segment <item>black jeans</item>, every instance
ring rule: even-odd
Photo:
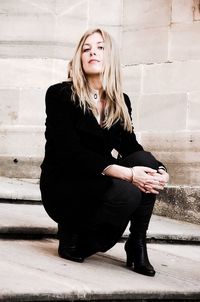
[[[130,233],[141,232],[145,233],[148,228],[154,205],[156,199],[156,195],[150,193],[146,194],[142,192],[135,186],[127,181],[114,178],[112,178],[112,184],[104,194],[101,201],[93,213],[92,217],[88,218],[86,222],[82,226],[79,233],[81,242],[82,252],[87,256],[99,251],[104,252],[111,248],[119,241],[129,222],[130,222]],[[158,170],[158,163],[151,153],[144,151],[138,151],[123,159],[119,159],[119,165],[130,167],[135,166],[147,166]]]

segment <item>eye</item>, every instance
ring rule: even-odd
[[[84,47],[83,52],[87,52],[90,51],[90,48],[85,48]]]
[[[98,49],[103,50],[104,50],[104,47],[102,46],[98,46]]]

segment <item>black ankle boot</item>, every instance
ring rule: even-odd
[[[134,271],[141,274],[149,276],[153,276],[155,275],[155,271],[153,267],[150,263],[148,257],[146,243],[146,234],[141,234],[134,238],[133,237],[129,237],[125,244],[125,249],[127,256],[127,264],[126,262],[127,267],[132,267],[133,263],[134,265]]]
[[[79,235],[75,234],[71,234],[63,232],[59,226],[58,236],[59,240],[59,242],[58,253],[60,257],[65,259],[77,262],[83,262],[84,260],[84,258],[79,248]]]

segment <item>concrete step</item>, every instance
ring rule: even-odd
[[[163,244],[148,244],[149,255],[152,263],[157,271],[156,275],[152,278],[135,273],[132,269],[127,269],[125,265],[124,243],[118,243],[106,253],[98,253],[88,258],[81,264],[59,258],[57,254],[57,240],[53,239],[39,240],[4,240],[0,239],[0,301],[14,302],[25,301],[115,301],[177,301],[200,301],[200,246],[190,246]]]
[[[0,238],[32,238],[55,237],[57,232],[57,225],[47,214],[42,205],[36,204],[13,204],[1,202],[0,205]],[[178,242],[192,242],[200,245],[200,225],[180,221],[164,217],[163,216],[153,215],[150,223],[148,233],[148,237],[149,241],[162,241],[171,242],[169,241]],[[129,225],[123,235],[123,238],[127,238],[129,231]]]
[[[0,180],[1,185],[0,192],[0,238],[32,238],[55,237],[57,232],[57,224],[48,216],[43,207],[40,200],[40,196],[38,180],[24,179],[10,179],[1,177]],[[168,218],[163,216],[153,215],[149,228],[148,235],[149,240],[161,240],[177,242],[179,241],[184,242],[193,242],[200,243],[200,225],[190,223]],[[123,236],[124,237],[128,237],[128,226]]]
[[[166,216],[178,220],[185,221],[197,224],[200,224],[200,205],[199,201],[200,191],[200,186],[185,186],[167,186],[164,191],[159,194],[154,209],[154,214],[162,216]],[[22,179],[14,178],[0,177],[0,201],[4,201],[12,203],[41,203],[41,196],[39,188],[39,179]]]
[[[154,278],[144,276],[127,269],[125,265],[124,239],[128,236],[128,226],[124,233],[122,240],[106,253],[98,253],[86,259],[83,264],[76,263],[59,258],[57,254],[58,242],[56,238],[57,225],[46,213],[40,201],[38,180],[14,179],[0,179],[2,185],[0,191],[0,295],[0,301],[8,302],[65,301],[96,301],[100,302],[135,301],[147,302],[160,301],[200,301],[200,225],[176,220],[154,214],[149,227],[148,236],[149,241],[148,245],[149,257],[157,272]]]
[[[20,179],[14,178],[0,177],[0,185],[1,183],[0,190],[0,200],[3,201],[9,202],[28,203],[41,203],[41,196],[39,188],[39,183],[38,179]]]

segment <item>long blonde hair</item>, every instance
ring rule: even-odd
[[[120,120],[122,123],[125,130],[132,132],[132,128],[133,130],[131,119],[127,107],[125,103],[123,94],[122,90],[121,71],[121,67],[118,50],[113,39],[106,31],[99,28],[87,30],[81,38],[76,48],[73,58],[69,63],[68,70],[68,74],[71,79],[73,83],[72,89],[73,91],[72,98],[75,102],[76,96],[78,94],[80,105],[84,111],[88,109],[92,111],[95,116],[97,109],[93,99],[92,100],[91,91],[88,82],[83,70],[82,65],[81,58],[83,45],[88,36],[92,35],[94,33],[100,33],[104,41],[105,48],[104,51],[104,65],[103,70],[101,75],[102,81],[103,92],[106,99],[106,106],[105,119],[103,127],[108,129],[115,123]]]

